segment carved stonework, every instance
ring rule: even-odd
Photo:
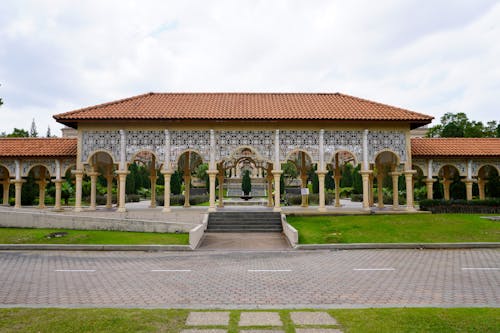
[[[361,161],[362,151],[362,131],[349,131],[325,131],[324,135],[325,157],[325,161],[329,163],[333,158],[335,153],[341,151],[347,151],[351,152],[354,156],[357,162]]]
[[[319,161],[319,131],[299,130],[284,130],[279,132],[280,144],[279,146],[280,150],[280,160],[285,161],[289,154],[299,149],[309,153],[314,163]]]
[[[81,162],[86,163],[91,155],[97,151],[105,151],[109,152],[112,156],[115,162],[119,161],[120,153],[120,135],[119,131],[83,131],[82,136],[82,151]]]
[[[210,158],[209,156],[210,146],[210,133],[207,129],[206,131],[170,131],[170,137],[171,145],[170,158],[171,162],[175,162],[185,150],[193,150],[199,152],[204,162],[208,162]]]
[[[61,175],[61,177],[65,177],[65,175],[66,171],[77,168],[76,167],[76,160],[74,159],[64,159],[60,161]]]
[[[370,163],[374,163],[375,156],[380,152],[389,150],[397,154],[399,158],[401,163],[406,161],[406,134],[402,131],[368,131],[368,156]]]
[[[143,151],[148,151],[152,152],[157,156],[157,160],[164,161],[165,155],[164,144],[165,146],[165,136],[163,131],[143,130],[139,130],[135,131],[126,131],[126,138],[127,142],[126,147],[126,158],[131,164],[133,158],[138,152]]]
[[[450,165],[456,167],[459,172],[460,177],[461,176],[466,176],[467,174],[467,160],[461,159],[433,159],[432,168],[433,175],[431,176],[438,176],[439,172],[442,167],[446,165]]]
[[[271,161],[274,157],[274,131],[215,131],[216,147],[216,160],[220,161],[224,159],[232,158],[238,148],[247,146],[255,149],[257,153],[261,155],[262,158]]]

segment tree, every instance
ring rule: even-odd
[[[23,129],[14,128],[13,132],[11,134],[7,134],[6,137],[29,137],[29,132]]]
[[[182,182],[182,178],[180,173],[179,171],[175,171],[172,175],[170,180],[171,192],[172,194],[177,195],[181,193]]]
[[[441,123],[430,128],[427,134],[427,137],[485,137],[490,138],[498,135],[498,126],[496,121],[490,121],[486,123],[486,127],[481,121],[470,121],[465,113],[447,113],[441,117]]]
[[[47,129],[46,137],[49,138],[51,137],[51,130],[49,125]]]
[[[38,137],[38,134],[35,122],[35,119],[33,118],[30,130],[30,135],[28,136],[33,137]]]
[[[250,171],[248,170],[247,169],[244,173],[242,180],[242,190],[245,196],[248,196],[251,191],[252,186],[251,184]]]
[[[293,180],[297,178],[298,174],[297,168],[295,164],[293,162],[289,161],[287,163],[283,164],[283,177],[284,177],[286,181],[286,185],[288,185],[289,186]]]

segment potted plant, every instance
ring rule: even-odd
[[[251,182],[250,173],[247,169],[244,173],[242,180],[242,191],[244,195],[241,198],[247,201],[247,200],[251,199],[250,192],[251,194],[251,186],[252,188]]]

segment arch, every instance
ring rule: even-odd
[[[225,161],[223,160],[228,160],[237,159],[237,154],[242,151],[246,149],[250,150],[255,156],[256,160],[268,162],[266,163],[273,163],[272,161],[263,157],[263,156],[256,147],[249,145],[242,145],[235,148],[234,148],[228,156],[217,161],[215,162],[219,163]]]
[[[28,176],[33,169],[37,167],[44,167],[49,177],[49,179],[52,178],[49,167],[46,164],[42,163],[36,163],[34,164],[29,166],[29,168],[28,168],[25,176]]]
[[[106,154],[110,157],[112,164],[118,164],[118,162],[116,162],[112,151],[105,149],[99,149],[92,151],[89,155],[88,160],[87,158],[86,164],[92,165],[92,159],[94,155],[101,153]]]
[[[415,178],[416,176],[420,176],[424,177],[427,175],[424,173],[424,169],[426,168],[422,168],[420,165],[414,164],[412,164],[412,170],[418,171],[417,172],[417,174],[415,174]]]
[[[132,154],[131,159],[128,161],[126,161],[130,164],[135,163],[137,160],[137,156],[142,153],[148,153],[155,157],[156,164],[158,164],[159,166],[160,160],[157,153],[152,150],[148,149],[140,149]]]
[[[10,171],[7,166],[4,165],[0,163],[0,170],[5,170],[4,175],[5,173],[5,177],[4,178],[0,178],[1,179],[7,180],[10,179]]]
[[[63,169],[61,169],[61,176],[64,177],[65,177],[65,176],[68,172],[69,171],[74,169],[75,171],[76,169],[76,162],[75,164],[71,164],[67,166]]]
[[[376,163],[378,158],[383,154],[385,153],[389,153],[393,156],[395,157],[396,161],[393,165],[395,165],[397,168],[401,163],[401,159],[399,155],[397,153],[390,149],[385,149],[378,151],[374,156],[373,164],[374,163]]]
[[[451,176],[452,177],[457,176],[458,174],[459,178],[461,176],[459,168],[453,164],[449,163],[445,164],[443,164],[439,169],[437,173],[438,177],[439,178],[443,178],[444,174],[443,174],[446,170],[450,170],[449,168],[451,167],[454,172]],[[447,168],[449,169],[446,169]]]
[[[207,162],[203,159],[203,157],[202,153],[198,150],[190,148],[188,149],[182,150],[175,158],[175,165],[178,166],[180,159],[184,154],[188,152],[195,153],[199,156],[203,164]]]
[[[482,163],[484,164],[480,164],[477,170],[477,175],[475,175],[475,176],[479,177],[482,169],[485,167],[490,167],[496,170],[497,174],[500,175],[500,170],[496,165],[488,163]]]
[[[304,152],[310,160],[312,165],[315,162],[313,158],[312,157],[311,153],[304,149],[298,148],[296,149],[292,149],[294,150],[289,151],[285,157],[285,161],[291,160],[290,158],[293,154],[301,152]]]
[[[356,166],[360,163],[358,161],[356,155],[356,154],[349,150],[345,149],[338,149],[340,150],[335,150],[332,154],[331,159],[326,163],[335,165],[335,158],[338,153],[348,152],[353,158],[354,160],[353,165]]]

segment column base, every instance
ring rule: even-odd
[[[169,207],[164,207],[162,210],[162,212],[167,213],[171,212],[171,208]]]
[[[282,211],[281,207],[274,207],[273,210],[273,212],[281,212]]]
[[[406,211],[412,212],[416,212],[418,210],[414,207],[406,207]]]
[[[55,212],[64,212],[64,209],[62,208],[54,208],[50,211]]]
[[[215,207],[209,207],[208,210],[208,212],[216,212],[217,210],[217,208]]]
[[[124,208],[121,207],[117,209],[117,213],[118,212],[122,213],[127,212],[127,209],[123,207]]]
[[[319,210],[317,211],[322,212],[326,212],[327,211],[326,207],[321,207],[317,209]]]
[[[150,205],[147,207],[151,208],[155,208],[158,206],[156,205]]]
[[[76,207],[72,210],[75,212],[81,212],[84,210],[80,207]]]
[[[96,207],[94,207],[90,206],[88,209],[88,211],[96,211],[97,210]]]

